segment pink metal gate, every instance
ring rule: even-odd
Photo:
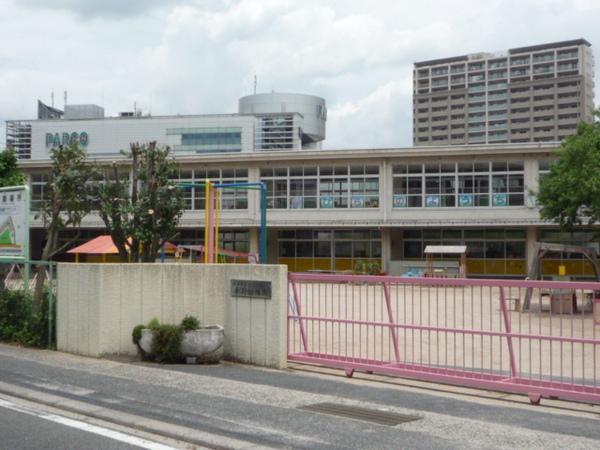
[[[356,370],[502,391],[528,394],[532,402],[538,402],[541,396],[565,398],[600,403],[600,306],[599,282],[583,282],[418,278],[383,276],[335,275],[303,273],[289,273],[290,293],[288,319],[288,360],[320,364],[344,369],[349,377]],[[527,289],[532,293],[529,303],[524,305]]]

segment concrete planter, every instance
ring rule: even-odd
[[[203,326],[196,330],[185,332],[182,337],[181,348],[181,353],[184,358],[195,358],[199,361],[204,362],[217,362],[221,359],[222,353],[221,349],[224,341],[224,328],[219,325]],[[138,344],[145,354],[152,356],[153,338],[153,330],[147,328],[142,330],[141,337]]]

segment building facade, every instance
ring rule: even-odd
[[[423,249],[428,245],[467,244],[467,263],[469,276],[486,277],[525,277],[533,256],[533,246],[538,241],[588,245],[592,232],[584,230],[573,235],[562,235],[555,225],[540,220],[534,197],[530,193],[537,189],[538,181],[554,160],[558,143],[513,144],[396,148],[390,149],[251,152],[238,154],[182,155],[177,158],[179,170],[175,177],[178,182],[190,182],[210,179],[216,182],[265,182],[268,189],[268,262],[288,264],[290,270],[349,271],[366,262],[376,261],[386,273],[399,275],[424,268]],[[259,200],[257,192],[241,190],[223,192],[220,233],[221,247],[239,251],[258,251],[258,233],[260,221]],[[202,244],[204,216],[204,191],[190,188],[185,191],[186,207],[175,242],[185,244]],[[20,162],[30,178],[33,210],[43,201],[49,161],[32,159]],[[543,272],[547,275],[557,274],[558,264],[565,264],[570,275],[577,277],[591,276],[594,272],[583,260],[555,254],[543,262]],[[81,242],[104,232],[104,225],[95,213],[84,219]],[[41,221],[32,214],[32,248],[35,256],[39,255],[44,237]],[[110,164],[110,157],[96,162]]]
[[[38,120],[7,120],[6,146],[14,148],[20,159],[45,159],[52,147],[77,142],[84,147],[91,158],[117,156],[121,150],[127,150],[131,142],[157,141],[160,145],[169,145],[176,155],[212,153],[242,153],[260,151],[319,149],[325,136],[326,104],[322,98],[308,95],[272,93],[251,95],[240,99],[238,114],[167,116],[144,116],[139,111],[121,113],[116,117],[105,117],[103,108],[96,105],[67,105],[64,112],[38,103]]]
[[[582,39],[511,49],[501,53],[479,53],[414,63],[413,80],[413,145],[453,145],[514,142],[513,143],[559,141],[576,132],[577,124],[581,121],[593,122],[594,98],[594,61],[591,44]]]

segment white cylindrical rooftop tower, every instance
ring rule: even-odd
[[[239,99],[239,114],[253,114],[257,115],[266,114],[297,113],[301,114],[303,118],[302,123],[302,140],[306,143],[315,143],[324,140],[326,135],[325,126],[327,116],[326,103],[324,99],[316,96],[301,94],[277,93],[266,93],[246,96]]]

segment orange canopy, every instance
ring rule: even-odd
[[[80,254],[118,254],[118,250],[115,245],[110,235],[101,235],[87,242],[68,251],[67,253]]]
[[[110,235],[101,235],[87,242],[68,251],[67,253],[78,254],[118,254],[118,250],[113,241]],[[167,241],[164,245],[165,252],[176,252],[177,246]]]

